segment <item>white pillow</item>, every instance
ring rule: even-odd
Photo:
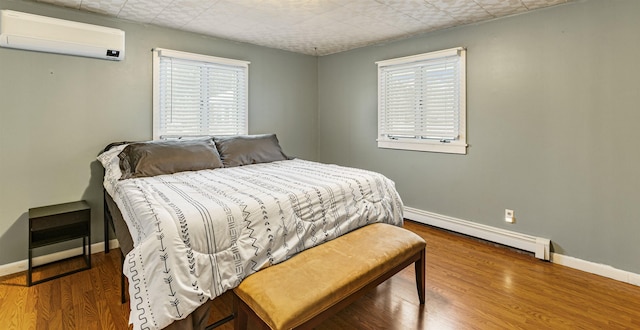
[[[105,169],[104,181],[103,184],[107,192],[113,197],[114,194],[113,191],[115,184],[120,178],[122,174],[119,164],[120,161],[118,156],[120,153],[128,144],[124,144],[112,148],[100,154],[97,158]]]

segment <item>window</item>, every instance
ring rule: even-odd
[[[231,135],[248,134],[248,68],[249,62],[162,49],[153,49],[153,139],[161,139],[213,135]]]
[[[466,154],[466,118],[465,63],[466,51],[462,47],[377,62],[378,67],[378,147],[411,150]]]

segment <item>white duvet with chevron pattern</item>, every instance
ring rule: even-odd
[[[111,180],[108,190],[120,209],[134,240],[134,248],[126,257],[123,270],[129,281],[131,313],[130,320],[135,329],[159,329],[185,317],[203,303],[238,285],[245,277],[267,266],[284,261],[299,252],[371,223],[380,222],[402,225],[402,202],[391,180],[380,174],[364,170],[295,159],[270,163],[123,180]]]

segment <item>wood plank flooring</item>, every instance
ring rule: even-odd
[[[425,305],[419,306],[415,285],[413,265],[407,268],[319,326],[318,329],[434,329],[438,330],[459,329],[640,329],[640,287],[597,276],[536,259],[531,255],[408,221],[404,226],[427,239],[427,293]],[[119,303],[119,254],[94,253],[92,269],[26,288],[26,273],[0,278],[0,329],[127,329],[129,307]],[[231,296],[223,295],[215,304],[212,313],[212,321],[231,313]],[[44,267],[39,273],[44,276],[71,268],[82,260],[73,260]],[[233,328],[229,322],[219,329],[228,330]]]

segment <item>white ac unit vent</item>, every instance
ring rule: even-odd
[[[8,10],[0,10],[0,47],[13,48],[97,58],[111,60],[123,60],[125,53],[125,34],[122,30],[94,25],[64,20],[42,16]]]

